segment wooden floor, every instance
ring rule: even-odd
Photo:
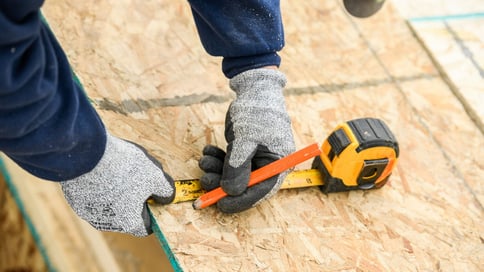
[[[150,207],[158,228],[158,237],[176,271],[482,271],[484,267],[484,162],[483,105],[484,33],[482,16],[456,19],[427,17],[405,21],[390,2],[377,15],[365,20],[354,19],[344,12],[340,1],[288,1],[282,0],[286,39],[281,70],[287,74],[288,83],[285,94],[297,147],[301,148],[313,142],[321,143],[338,123],[361,117],[376,117],[384,120],[400,142],[400,159],[389,184],[380,190],[365,192],[361,191],[324,195],[317,188],[281,191],[270,200],[249,211],[234,215],[221,214],[214,207],[195,212],[189,203]],[[201,173],[196,165],[205,144],[225,145],[223,134],[225,112],[233,96],[220,70],[220,59],[208,56],[200,45],[187,2],[162,0],[145,2],[104,0],[72,2],[46,2],[43,12],[66,51],[90,98],[112,133],[143,145],[163,163],[167,171],[176,179],[200,177]],[[311,162],[306,162],[297,168],[308,168]]]

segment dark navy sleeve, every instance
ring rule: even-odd
[[[189,0],[194,18],[201,41],[206,51],[211,55],[223,57],[222,68],[225,75],[230,78],[244,71],[270,65],[280,66],[280,56],[276,53],[284,47],[284,35],[279,0],[246,0],[242,1],[226,0]]]
[[[42,20],[39,10],[44,0],[1,0],[0,5],[0,150],[26,170],[38,177],[50,180],[59,181],[71,179],[89,171],[95,166],[104,152],[106,133],[102,122],[89,102],[82,89],[74,80],[68,61],[62,49],[52,33]]]

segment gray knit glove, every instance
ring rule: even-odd
[[[137,145],[120,139],[108,134],[105,152],[101,159],[93,170],[72,180],[61,182],[62,189],[67,201],[78,215],[99,230],[129,233],[136,236],[145,236],[152,233],[151,222],[146,202],[150,197],[160,204],[168,204],[174,199],[174,183],[172,178],[163,172],[162,166],[141,147]]]
[[[291,122],[286,110],[282,90],[286,82],[284,74],[277,70],[271,69],[255,69],[241,73],[230,80],[230,87],[236,92],[236,98],[229,107],[225,122],[225,136],[228,144],[226,153],[217,147],[211,146],[206,146],[199,164],[200,168],[205,171],[205,175],[200,179],[205,190],[210,190],[220,185],[229,196],[218,201],[217,205],[220,210],[227,213],[233,213],[245,210],[276,193],[289,171],[284,172],[247,189],[250,172],[294,152],[295,148],[291,127]]]

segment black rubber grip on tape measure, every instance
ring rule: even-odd
[[[329,145],[330,143],[331,149],[330,153],[328,156],[331,161],[335,155],[338,156],[351,142],[350,140],[342,128],[340,128],[329,135],[328,140]]]
[[[349,126],[352,130],[359,143],[359,145],[356,151],[359,152],[368,148],[380,146],[386,146],[394,149],[397,158],[399,154],[399,150],[398,143],[396,139],[388,127],[381,120],[373,118],[363,118],[354,120],[348,122]]]

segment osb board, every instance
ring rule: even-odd
[[[38,247],[45,258],[46,264],[51,271],[121,271],[110,250],[106,244],[100,232],[96,231],[87,223],[77,217],[67,204],[63,197],[58,184],[37,179],[24,171],[4,155],[0,153],[0,172],[5,178],[10,190],[14,196],[19,209],[24,211],[25,220],[32,225],[33,236]]]
[[[455,19],[430,20],[430,21],[424,19],[411,21],[411,24],[417,34],[442,68],[453,86],[457,96],[461,99],[466,106],[469,114],[475,121],[483,132],[484,132],[484,96],[484,12],[480,18],[474,17]]]
[[[287,74],[289,82],[285,92],[298,148],[323,140],[337,123],[362,116],[375,116],[385,120],[400,141],[401,157],[390,184],[378,191],[324,195],[316,189],[282,191],[270,200],[249,211],[234,215],[223,215],[213,208],[195,212],[189,203],[151,207],[176,271],[289,271],[362,270],[368,271],[417,270],[481,271],[484,263],[482,189],[478,179],[483,178],[482,155],[483,137],[443,81],[425,51],[389,4],[376,16],[368,20],[355,20],[344,14],[340,1],[282,1],[287,41],[281,69]],[[187,2],[153,1],[140,3],[131,1],[86,1],[73,3],[47,3],[43,11],[67,52],[87,91],[112,133],[135,141],[145,146],[163,162],[168,172],[175,178],[199,177],[201,173],[196,164],[201,150],[206,143],[224,145],[223,132],[225,110],[233,96],[220,72],[219,60],[206,55],[199,44]]]
[[[126,272],[149,272],[155,270],[166,272],[172,272],[173,270],[170,263],[161,247],[157,237],[153,235],[141,238],[126,234],[111,232],[103,232],[102,236],[114,256],[121,271]]]
[[[24,218],[7,186],[6,182],[0,173],[0,262],[0,271],[47,271],[47,266],[39,250]]]
[[[480,271],[484,254],[482,221],[483,211],[466,179],[483,177],[482,162],[466,167],[464,176],[456,168],[456,159],[464,158],[462,151],[450,159],[443,155],[446,146],[441,146],[429,131],[446,131],[448,124],[439,117],[437,122],[423,119],[435,97],[426,93],[416,95],[422,105],[418,105],[419,110],[415,111],[402,94],[389,83],[367,89],[357,89],[330,94],[326,93],[288,97],[289,110],[293,117],[296,112],[304,117],[304,121],[294,122],[294,128],[298,142],[306,142],[307,138],[322,139],[317,135],[330,133],[322,124],[331,123],[335,115],[345,120],[363,116],[380,116],[386,120],[400,141],[402,153],[398,169],[394,173],[391,184],[378,191],[335,194],[326,196],[316,189],[281,191],[273,199],[250,211],[235,215],[223,215],[212,209],[193,211],[188,203],[153,209],[157,221],[181,267],[188,271],[312,271],[356,269],[367,271],[389,271],[396,267],[401,271],[430,270],[447,269],[457,271]],[[444,93],[446,100],[439,102],[453,107],[445,111],[445,117],[451,116],[462,124],[455,133],[468,130],[465,145],[469,148],[464,157],[475,162],[484,154],[478,147],[484,144],[482,136],[463,112],[461,107],[441,81],[432,79],[412,82],[408,88],[410,92],[429,87],[435,92]],[[195,115],[201,112],[198,106],[192,106]],[[309,105],[308,109],[301,112],[300,105]],[[366,90],[372,96],[362,95]],[[340,110],[348,107],[351,111]]]
[[[465,14],[482,13],[484,12],[484,6],[482,0],[460,0],[458,1],[452,0],[387,0],[392,2],[397,7],[399,12],[406,18],[434,17],[453,16]]]

